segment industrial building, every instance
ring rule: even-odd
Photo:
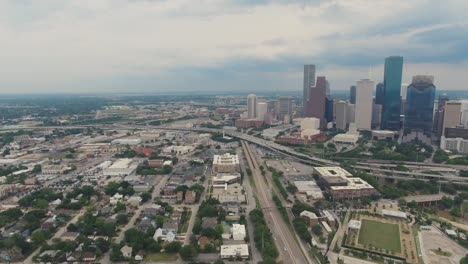
[[[133,160],[131,159],[120,159],[116,161],[111,165],[103,170],[103,175],[108,176],[124,176],[129,175],[135,171],[138,165],[137,163],[133,162]]]

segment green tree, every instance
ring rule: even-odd
[[[321,229],[320,225],[317,224],[312,226],[312,231],[315,235],[320,236],[322,236],[323,232],[322,227]]]
[[[180,249],[179,253],[181,257],[184,261],[190,261],[194,260],[194,259],[198,253],[196,249],[193,245],[185,245]]]
[[[147,192],[144,192],[140,194],[140,196],[142,199],[142,203],[145,203],[151,199],[152,197],[151,193]]]
[[[182,244],[181,243],[177,241],[173,241],[173,242],[168,243],[164,248],[167,253],[178,253],[180,250],[182,246]]]

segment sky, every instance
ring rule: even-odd
[[[410,83],[412,75],[421,74],[434,75],[437,88],[447,90],[468,90],[468,18],[465,13],[468,8],[468,0],[437,1],[433,0],[389,1],[348,0],[100,0],[0,0],[0,93],[65,93],[164,92],[239,91],[301,91],[304,64],[317,64],[317,74],[326,76],[333,90],[345,90],[362,78],[371,78],[377,82],[383,80],[383,65],[385,57],[393,55],[404,56],[403,82]]]

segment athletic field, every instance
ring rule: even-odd
[[[369,244],[377,248],[386,250],[390,250],[394,253],[400,253],[401,251],[399,224],[394,224],[386,223],[370,220],[363,219],[362,222],[361,228],[359,232],[358,243],[365,247]]]

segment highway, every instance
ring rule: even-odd
[[[125,129],[136,130],[134,129],[147,130],[165,130],[188,131],[208,133],[224,133],[228,136],[238,138],[258,145],[275,152],[278,152],[285,156],[306,164],[313,166],[340,166],[339,162],[329,160],[304,154],[296,151],[289,147],[281,145],[271,141],[266,140],[239,132],[212,128],[196,127],[189,128],[184,126],[169,124],[159,126],[143,125],[135,125],[116,124],[112,125],[102,125],[101,128],[105,130]],[[415,173],[409,172],[405,173],[391,173],[392,171],[379,170],[369,171],[373,177],[401,180],[421,179],[427,181],[431,178],[437,178],[441,182],[452,182],[454,183],[468,185],[468,177],[459,177],[452,175],[439,175],[424,173]],[[460,170],[468,170],[468,166],[460,165],[449,165],[429,163],[413,162],[401,162],[401,164],[406,165],[423,166],[437,168],[450,168]],[[359,167],[353,166],[359,169],[368,169],[372,166],[385,166],[391,164],[392,161],[380,160],[357,160]],[[97,125],[86,125],[84,126],[52,126],[30,127],[25,127],[22,129],[56,129],[79,128],[84,128]]]
[[[254,180],[257,197],[262,208],[270,208],[263,211],[264,212],[265,219],[271,231],[283,263],[291,263],[295,264],[310,263],[306,258],[290,229],[281,216],[277,207],[272,199],[272,190],[265,182],[253,153],[248,143],[242,140],[242,145],[247,161],[252,172],[252,176]]]

